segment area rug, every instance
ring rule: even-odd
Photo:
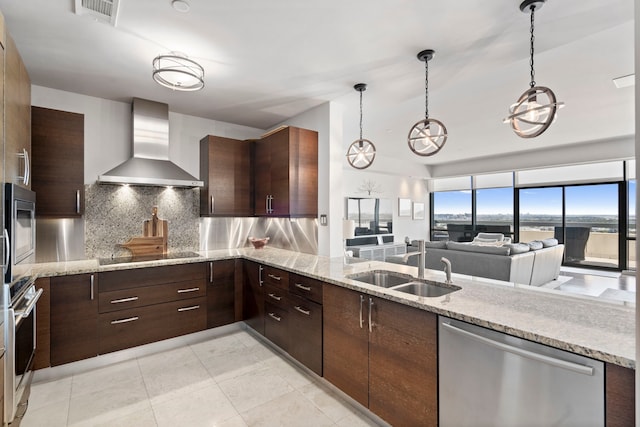
[[[636,293],[631,291],[609,288],[608,288],[599,295],[599,296],[606,299],[619,300],[619,301],[636,302]]]

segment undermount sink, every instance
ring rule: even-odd
[[[423,297],[439,297],[461,289],[458,285],[434,283],[429,281],[422,281],[410,275],[387,270],[374,270],[361,273],[355,273],[346,277],[350,279],[393,290]]]
[[[353,275],[346,276],[351,279],[386,288],[408,283],[414,280],[413,276],[392,271],[384,270],[374,270],[361,273],[351,274]]]
[[[433,284],[426,282],[411,282],[405,284],[399,285],[392,288],[393,290],[423,297],[439,297],[461,289],[460,287],[453,285],[448,285],[446,286]]]

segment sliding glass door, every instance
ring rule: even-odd
[[[543,188],[529,188],[519,189],[519,216],[518,239],[521,242],[529,242],[535,240],[542,240],[548,238],[558,237],[558,229],[562,235],[563,217],[563,194],[562,187],[547,187]],[[557,240],[562,241],[562,236]]]

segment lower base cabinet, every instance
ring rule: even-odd
[[[235,287],[236,269],[236,263],[241,261],[231,260],[223,260],[208,263],[207,304],[207,328],[212,328],[225,325],[232,323],[236,320],[235,309],[236,285]]]
[[[324,290],[324,345],[323,349],[325,378],[374,413],[394,426],[438,425],[437,404],[437,316],[428,312],[335,286],[325,285]]]
[[[635,416],[635,370],[608,363],[605,366],[605,413],[606,419],[605,423],[606,427],[619,427],[632,426],[636,425]]]
[[[263,281],[263,268],[260,264],[250,261],[243,261],[243,283],[242,306],[243,319],[246,324],[261,335],[265,334],[265,319]]]

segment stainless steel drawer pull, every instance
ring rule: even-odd
[[[278,296],[272,293],[269,293],[268,296],[275,300],[279,301],[283,298],[280,296]]]
[[[110,301],[111,304],[123,303],[128,302],[135,301],[139,299],[139,297],[135,296],[133,297],[131,297],[113,300]]]
[[[268,313],[269,316],[275,320],[279,322],[281,321],[281,317],[277,316],[273,313]]]
[[[139,320],[139,316],[135,316],[133,317],[122,319],[110,321],[112,325],[118,324],[127,323]]]
[[[80,190],[77,190],[76,193],[76,213],[80,214],[80,208],[81,208],[80,204],[81,204],[80,194]]]
[[[210,275],[209,279],[210,283],[213,283],[214,279],[214,273],[213,268],[214,268],[212,260],[209,264]]]
[[[309,286],[305,286],[299,283],[295,283],[295,286],[300,289],[307,291],[311,291],[313,289]]]
[[[211,199],[210,213],[213,214],[214,212],[214,197],[212,194]]]
[[[184,289],[180,289],[176,292],[181,293],[187,293],[199,291],[200,288],[199,287],[195,287],[193,288]]]
[[[268,274],[268,278],[269,277],[275,280],[280,281],[281,279],[281,277],[280,276],[276,276],[272,274]]]
[[[91,274],[90,277],[90,299],[93,300],[94,300],[94,274]]]
[[[364,296],[362,295],[360,295],[360,304],[359,317],[359,321],[360,327],[362,330],[363,326],[363,310]]]
[[[308,316],[309,314],[310,316],[310,310],[306,310],[298,306],[293,307],[299,312]]]
[[[180,312],[195,310],[200,308],[199,304],[194,306],[186,307],[182,308],[178,308],[177,311]]]
[[[374,302],[373,304],[373,300],[370,296],[369,301],[369,311],[368,313],[369,329],[370,334],[372,331],[372,313]]]

